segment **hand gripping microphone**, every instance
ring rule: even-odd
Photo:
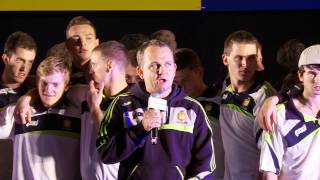
[[[160,110],[161,114],[165,114],[161,116],[163,122],[166,118],[165,115],[166,114],[167,106],[167,101],[163,99],[160,98],[160,94],[155,93],[151,94],[148,100],[148,109],[155,109]],[[153,144],[157,144],[158,134],[158,128],[153,128],[151,131],[151,143]]]

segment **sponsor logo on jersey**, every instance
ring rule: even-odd
[[[32,126],[38,126],[39,124],[39,120],[35,120],[37,121],[32,121],[27,123],[26,125],[27,127]]]
[[[295,129],[295,133],[296,137],[300,137],[298,136],[303,133],[307,130],[307,128],[305,124],[304,125],[296,130]]]

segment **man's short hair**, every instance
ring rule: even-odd
[[[98,45],[98,46],[94,48],[93,52],[96,51],[97,51],[101,52],[102,56],[106,58],[104,59],[110,58],[120,65],[119,67],[125,69],[127,65],[128,61],[128,52],[125,46],[121,43],[117,41],[108,41]]]
[[[8,55],[10,55],[14,53],[16,49],[16,48],[20,48],[37,51],[37,46],[35,40],[31,36],[26,33],[19,31],[16,32],[12,33],[7,39],[5,43],[4,49],[4,53]]]
[[[303,43],[296,39],[290,39],[282,45],[280,47],[277,52],[277,56],[276,59],[277,63],[285,68],[289,71],[295,71],[298,67],[299,58],[302,52],[305,48],[305,46]]]
[[[70,52],[67,48],[65,42],[60,42],[62,43],[58,43],[52,46],[47,52],[47,57],[52,56],[61,57],[69,63],[71,67],[72,62],[72,58],[73,58]]]
[[[45,58],[39,65],[37,69],[37,78],[46,76],[51,75],[54,73],[60,73],[64,74],[65,82],[67,84],[69,84],[70,79],[71,69],[70,64],[67,62],[61,57],[50,56],[46,58]]]
[[[138,50],[137,55],[137,61],[139,66],[142,66],[143,64],[144,54],[146,49],[151,46],[162,47],[166,47],[170,49],[172,53],[172,50],[169,45],[161,41],[156,39],[152,39],[152,40],[147,41],[142,44]]]
[[[232,33],[227,37],[224,43],[224,54],[230,55],[229,54],[231,53],[233,44],[238,43],[255,44],[258,50],[259,47],[261,47],[260,44],[256,38],[253,34],[247,31],[243,30],[239,30]]]
[[[129,50],[128,53],[128,62],[132,67],[136,67],[138,66],[137,57],[137,50],[133,49],[135,50]]]
[[[90,20],[83,16],[77,16],[75,17],[69,21],[69,24],[67,25],[66,32],[66,36],[67,40],[69,37],[68,33],[69,31],[72,26],[81,25],[88,25],[92,27],[94,31],[94,32],[96,36],[96,30],[94,25]]]
[[[143,43],[149,40],[149,37],[147,35],[140,33],[136,33],[138,34],[126,34],[121,38],[120,42],[124,44],[128,50],[136,49],[140,47]]]
[[[159,30],[151,34],[151,39],[156,39],[166,43],[166,45],[167,43],[173,52],[177,47],[176,37],[174,33],[172,31],[165,29],[161,29],[163,30]]]
[[[180,48],[176,50],[174,54],[175,63],[177,64],[177,71],[185,69],[189,69],[192,70],[196,68],[201,68],[202,70],[202,65],[200,59],[198,55],[194,50],[187,48]]]

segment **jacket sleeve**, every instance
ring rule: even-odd
[[[134,126],[126,127],[124,125],[125,117],[125,113],[123,108],[121,104],[121,100],[117,96],[112,102],[105,113],[104,119],[101,123],[97,141],[97,149],[100,155],[103,162],[109,164],[117,163],[131,156],[137,149],[145,144],[145,139],[148,134],[144,129],[141,123]]]
[[[8,139],[13,137],[14,127],[14,122],[15,122],[13,114],[15,106],[6,106],[8,107],[1,108],[0,111],[0,139]]]
[[[187,178],[192,178],[196,177],[198,179],[213,179],[213,172],[215,168],[215,162],[214,149],[212,135],[212,130],[210,125],[209,120],[204,110],[200,104],[198,104],[197,116],[194,129],[194,142],[192,152],[192,158],[190,163],[187,168]]]

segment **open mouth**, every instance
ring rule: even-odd
[[[158,84],[161,84],[166,82],[167,80],[163,78],[160,78],[156,80]]]

